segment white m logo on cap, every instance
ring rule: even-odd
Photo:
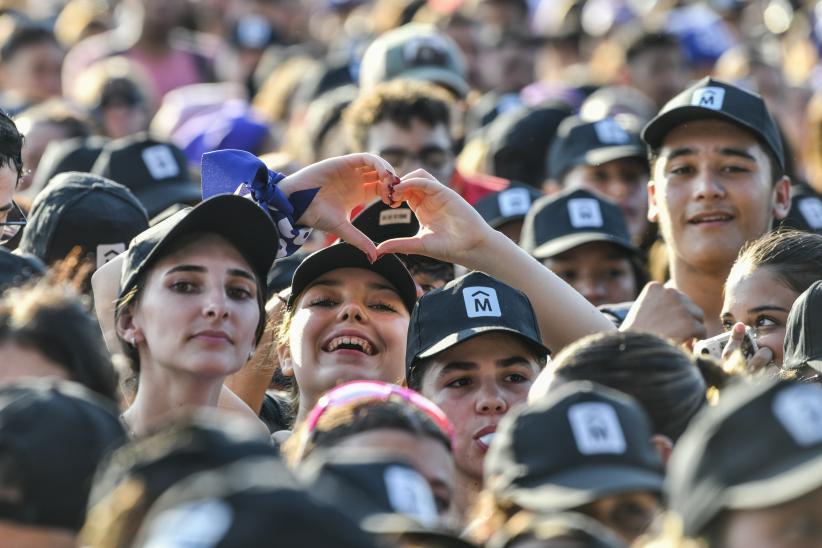
[[[607,144],[625,144],[629,142],[630,138],[628,133],[613,119],[604,119],[594,124],[594,129],[600,142]]]
[[[568,418],[579,452],[584,455],[608,453],[613,454],[620,454],[625,452],[626,448],[625,438],[614,408],[607,403],[595,402],[586,402],[572,405],[568,411]]]
[[[725,89],[718,87],[709,86],[695,91],[694,95],[692,96],[691,105],[716,110],[721,110],[724,101]]]
[[[465,287],[462,292],[466,309],[466,313],[469,318],[482,317],[500,317],[502,316],[497,294],[494,288],[479,286]]]
[[[176,176],[180,173],[180,168],[175,159],[171,150],[168,146],[162,144],[149,147],[143,150],[141,155],[144,162],[152,177],[156,180],[168,178]]]
[[[774,397],[772,406],[773,412],[776,417],[798,445],[805,447],[822,443],[822,386],[817,384],[808,384],[787,387]]]

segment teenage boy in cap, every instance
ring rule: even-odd
[[[512,406],[526,401],[529,388],[545,363],[548,351],[542,343],[537,320],[528,298],[521,292],[481,272],[473,272],[421,297],[414,308],[409,324],[406,354],[406,379],[409,386],[419,391],[442,408],[455,428],[453,448],[457,474],[453,504],[459,514],[464,514],[482,487],[483,462],[500,419]]]
[[[349,137],[349,148],[353,151],[371,152],[385,158],[401,177],[419,168],[423,168],[438,180],[454,189],[472,205],[489,193],[502,190],[508,186],[508,181],[486,175],[463,176],[456,168],[455,145],[452,127],[454,103],[447,93],[430,83],[407,80],[398,80],[378,85],[365,91],[349,106],[344,115],[345,129]]]
[[[647,214],[647,196],[646,189],[649,173],[645,147],[641,141],[638,133],[622,120],[615,118],[606,118],[591,123],[576,117],[569,117],[561,123],[549,150],[548,165],[548,180],[544,186],[546,192],[550,194],[560,189],[586,189],[616,202],[622,210],[629,228],[632,241],[637,244],[642,243],[648,229]]]
[[[821,385],[781,381],[739,386],[723,394],[718,407],[710,408],[693,422],[677,444],[669,462],[666,488],[671,509],[680,516],[685,536],[701,538],[711,547],[732,548],[749,548],[819,547],[822,536],[822,389]]]
[[[595,306],[620,303],[634,300],[645,281],[642,253],[631,241],[629,232],[620,208],[615,204],[583,189],[569,190],[556,195],[546,196],[537,201],[525,218],[520,245],[578,291]]]
[[[649,221],[658,222],[666,245],[671,279],[667,285],[684,293],[704,312],[704,324],[708,337],[723,331],[720,319],[723,286],[736,256],[744,243],[757,238],[771,229],[774,222],[785,217],[790,207],[790,182],[784,173],[785,160],[782,143],[775,123],[761,97],[721,81],[705,78],[672,99],[644,129],[641,135],[650,148],[651,179],[648,185]]]
[[[528,406],[520,408],[504,419],[488,457],[485,473],[486,488],[493,496],[496,507],[514,512],[519,509],[542,515],[566,511],[577,511],[596,519],[629,544],[642,534],[660,510],[664,471],[663,461],[651,442],[652,433],[648,419],[635,401],[622,393],[591,382],[574,382],[561,387]]]

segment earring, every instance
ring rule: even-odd
[[[253,349],[252,351],[249,351],[246,362],[247,361],[250,361],[254,354],[254,353]]]

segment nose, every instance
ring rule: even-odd
[[[476,403],[476,409],[477,413],[482,415],[493,414],[504,414],[508,409],[508,404],[505,398],[494,382],[493,386],[484,387],[479,391]]]
[[[350,320],[359,322],[363,321],[366,317],[365,311],[361,304],[356,302],[351,301],[344,304],[340,308],[338,317],[340,321],[348,321]]]
[[[605,287],[601,280],[594,277],[586,276],[581,276],[574,282],[574,288],[590,302],[596,306],[602,303],[606,293]]]
[[[206,292],[203,309],[203,313],[208,319],[225,318],[229,316],[229,309],[225,293],[221,290],[216,289]]]
[[[724,197],[725,193],[725,190],[715,175],[706,169],[702,169],[700,173],[694,182],[694,195],[696,199],[714,199]]]

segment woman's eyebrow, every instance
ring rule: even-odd
[[[773,305],[765,304],[767,305],[762,305],[752,308],[748,309],[748,313],[754,313],[766,311],[774,311],[772,310],[780,311],[788,313],[789,309],[777,305]]]
[[[256,283],[255,277],[249,272],[245,270],[241,269],[229,269],[228,272],[229,275],[241,277],[246,278]]]
[[[184,264],[182,265],[178,265],[170,269],[165,273],[166,275],[178,272],[190,272],[203,273],[208,270],[203,266],[197,265]]]

